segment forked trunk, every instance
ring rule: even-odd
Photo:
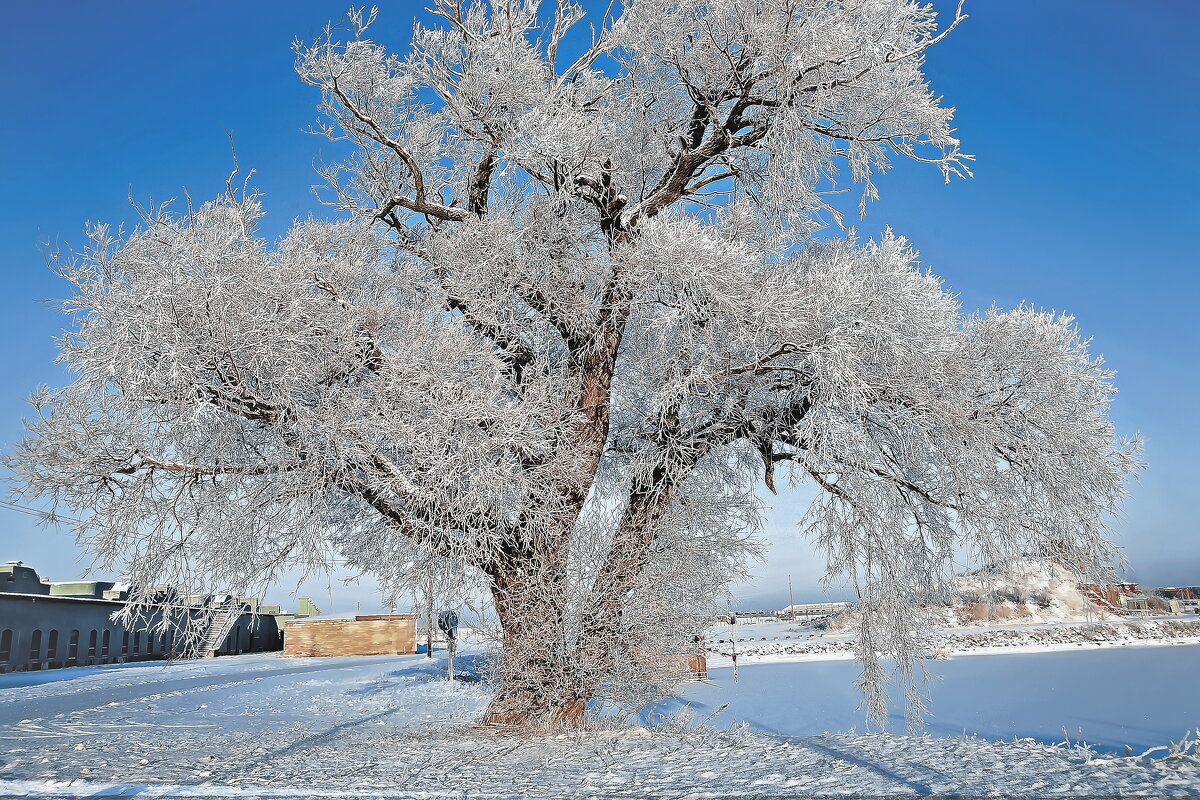
[[[645,567],[656,524],[669,503],[674,484],[673,476],[667,468],[653,471],[653,480],[635,489],[617,527],[612,544],[598,571],[592,591],[582,599],[584,603],[574,636],[564,629],[564,611],[566,607],[565,538],[548,547],[549,539],[542,540],[542,554],[529,551],[511,553],[501,567],[491,571],[493,597],[503,634],[502,665],[498,690],[485,713],[484,723],[540,730],[578,727],[588,705],[599,689],[613,658],[622,657],[621,624],[625,601]]]
[[[584,693],[570,644],[565,640],[562,627],[564,599],[560,581],[541,582],[521,570],[515,574],[503,574],[494,578],[493,596],[503,635],[502,665],[498,689],[488,707],[483,720],[484,724],[513,727],[530,730],[553,730],[578,727],[591,695]]]

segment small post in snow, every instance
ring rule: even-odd
[[[733,664],[733,675],[735,683],[739,681],[739,674],[737,662],[736,644],[735,637],[735,628],[737,621],[736,613],[730,612],[726,618],[730,627],[730,642],[731,648],[730,652]]]
[[[446,637],[447,641],[448,663],[448,677],[452,684],[454,680],[454,660],[456,653],[456,633],[458,622],[458,614],[451,609],[440,613],[437,620],[438,627]]]

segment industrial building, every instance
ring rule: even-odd
[[[1156,596],[1161,597],[1169,603],[1172,613],[1182,614],[1187,613],[1200,614],[1200,587],[1161,587],[1153,590]]]
[[[755,624],[802,621],[810,622],[820,618],[835,615],[849,608],[851,604],[847,602],[831,601],[816,603],[794,604],[780,610],[744,610],[732,612],[738,624]],[[728,614],[718,618],[717,622],[728,622]]]
[[[178,624],[165,624],[163,613],[150,608],[147,614],[128,624],[112,617],[128,604],[128,586],[110,581],[79,581],[54,583],[41,579],[35,569],[17,561],[0,566],[0,672],[19,671],[161,659],[181,655],[182,637]],[[219,608],[200,652],[211,655],[277,650],[282,648],[282,637],[276,616],[257,606],[257,601],[226,597],[214,598],[190,598],[183,604],[169,588],[159,588],[163,606],[182,607],[184,615],[198,617]]]

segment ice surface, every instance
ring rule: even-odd
[[[931,715],[925,730],[935,736],[976,735],[993,740],[1028,736],[1045,743],[1085,741],[1103,751],[1121,752],[1126,744],[1138,752],[1181,738],[1183,732],[1200,727],[1200,695],[1194,683],[1200,672],[1200,646],[1183,646],[1093,649],[1060,652],[962,656],[927,664],[936,679],[929,685]],[[729,706],[709,723],[723,728],[744,720],[754,729],[767,733],[797,736],[866,729],[863,713],[856,710],[860,698],[852,685],[859,673],[858,663],[848,660],[742,664],[736,684],[730,667],[710,670],[710,683],[684,684],[679,698],[659,704],[657,711],[671,713],[690,703],[701,718],[724,703]],[[905,731],[900,695],[892,694],[889,730],[898,734]]]

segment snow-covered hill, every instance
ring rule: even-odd
[[[991,622],[1082,622],[1109,618],[1113,616],[1094,602],[1082,591],[1075,575],[1068,569],[1047,560],[1022,559],[998,568],[987,568],[959,576],[955,580],[958,596],[946,614],[946,622],[959,625],[987,624]]]
[[[1082,589],[1079,581],[1073,572],[1051,561],[1032,559],[1020,559],[1000,567],[989,567],[954,577],[955,594],[945,608],[930,609],[934,622],[944,627],[975,626],[992,626],[998,624],[1087,623],[1120,619],[1121,615],[1106,607]],[[827,628],[834,631],[848,631],[856,628],[857,616],[852,607],[828,621]]]

